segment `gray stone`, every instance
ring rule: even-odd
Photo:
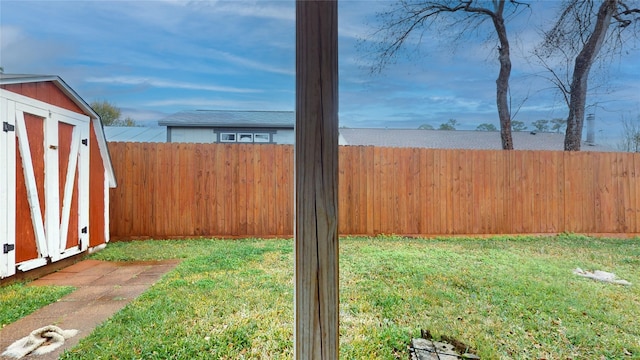
[[[410,349],[410,356],[411,360],[449,360],[472,359],[480,359],[477,357],[462,357],[455,351],[455,347],[450,344],[442,342],[434,341],[422,338],[415,338],[417,339],[412,339]],[[465,355],[470,356],[476,356],[472,354],[466,353]]]

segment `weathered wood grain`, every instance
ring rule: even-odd
[[[338,359],[338,320],[339,316],[338,281],[338,64],[337,31],[337,1],[307,1],[297,0],[296,5],[296,102],[295,181],[295,326],[294,353],[296,359]]]

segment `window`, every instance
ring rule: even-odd
[[[223,142],[235,142],[236,140],[236,133],[221,133],[220,136],[220,141]]]
[[[268,133],[255,133],[254,136],[254,142],[259,143],[266,143],[270,142],[270,137]]]
[[[231,143],[235,142],[244,143],[272,143],[272,132],[267,131],[263,132],[237,132],[242,129],[226,129],[226,131],[218,133],[219,138],[219,142]]]

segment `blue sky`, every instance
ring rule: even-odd
[[[87,101],[108,100],[140,124],[153,125],[164,116],[182,110],[209,109],[247,110],[295,110],[295,1],[184,1],[180,0],[130,1],[22,1],[0,0],[0,64],[6,73],[54,74],[60,76]],[[392,5],[392,1],[368,1],[340,0],[339,10],[340,125],[350,127],[416,128],[423,123],[436,127],[450,119],[458,120],[460,129],[474,130],[481,123],[498,124],[495,102],[495,80],[498,69],[493,44],[470,39],[456,47],[447,46],[447,37],[437,33],[425,33],[420,41],[413,37],[405,54],[379,74],[371,75],[367,68],[368,54],[356,43],[374,30],[375,13]],[[549,21],[555,2],[537,2],[531,15],[520,16],[508,25],[511,34],[513,65],[511,84],[512,104],[520,108],[514,119],[527,123],[540,119],[565,118],[567,111],[561,98],[539,74],[540,70],[528,62],[529,52],[538,40],[536,27]],[[621,117],[636,119],[640,113],[640,51],[632,50],[621,58],[613,59],[605,82],[596,79],[590,83],[599,86],[587,99],[597,119],[596,136],[603,142],[614,143],[621,134]]]

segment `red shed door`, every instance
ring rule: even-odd
[[[13,151],[6,156],[7,170],[5,209],[14,209],[14,219],[6,215],[7,237],[12,244],[6,247],[9,251],[3,253],[4,276],[8,276],[15,272],[15,268],[24,271],[85,251],[88,245],[89,143],[89,117],[73,112],[43,102],[2,90],[1,97],[3,104],[2,121],[7,123],[2,144]]]

